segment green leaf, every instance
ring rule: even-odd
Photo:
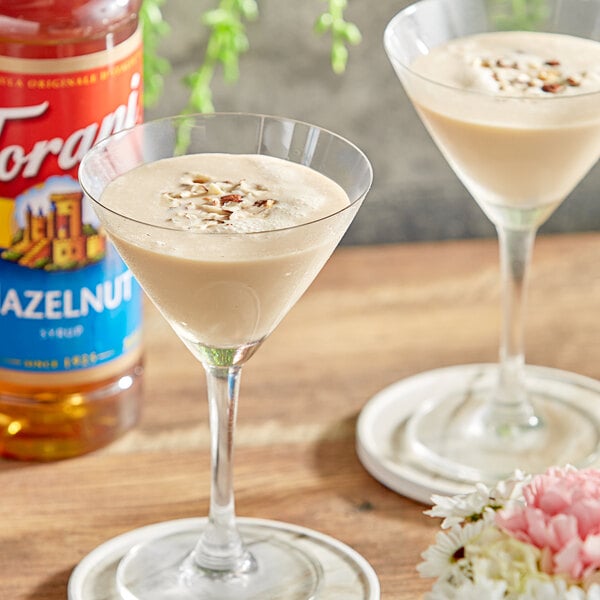
[[[348,51],[345,45],[341,43],[335,43],[332,45],[331,56],[331,62],[333,71],[337,74],[340,74],[344,72],[347,64],[348,56]]]
[[[347,42],[353,45],[358,45],[362,40],[361,32],[355,24],[351,23],[347,23],[344,31],[343,32],[343,36]]]
[[[328,12],[321,14],[315,23],[314,28],[317,33],[322,34],[329,30],[333,23],[333,16]]]
[[[344,15],[344,11],[347,6],[347,0],[326,0],[328,3],[328,9],[322,14],[318,18],[315,23],[314,28],[317,33],[321,34],[329,32],[331,36],[331,63],[332,69],[336,74],[340,74],[344,72],[347,66],[348,56],[347,44],[355,45],[361,42],[361,34],[359,29],[356,25],[345,20]]]

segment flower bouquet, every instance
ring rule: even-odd
[[[600,469],[550,468],[545,474],[529,476],[519,472],[491,489],[481,484],[471,493],[454,497],[433,496],[434,506],[425,514],[443,518],[442,527],[445,531],[437,534],[436,542],[422,554],[424,561],[417,567],[421,576],[436,578],[433,588],[426,596],[427,600],[600,600]]]

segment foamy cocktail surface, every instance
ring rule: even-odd
[[[436,47],[413,62],[410,68],[423,76],[448,86],[506,96],[542,97],[548,95],[577,95],[600,90],[600,42],[568,35],[537,32],[504,31],[478,34],[452,40],[444,45]]]
[[[319,219],[345,207],[349,202],[347,195],[338,184],[311,168],[281,159],[264,155],[204,154],[191,154],[161,160],[143,165],[118,178],[109,185],[102,197],[102,203],[123,215],[152,225],[172,227],[188,230],[242,233],[280,229]]]

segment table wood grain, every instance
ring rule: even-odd
[[[430,368],[496,359],[499,321],[498,253],[495,240],[466,241],[339,248],[308,292],[245,368],[238,421],[235,472],[237,511],[240,516],[277,519],[318,530],[351,545],[373,565],[380,579],[384,600],[419,599],[429,586],[414,572],[420,554],[433,539],[439,524],[422,514],[424,506],[395,494],[372,478],[362,467],[355,454],[355,422],[362,407],[375,392],[401,378]],[[209,468],[207,410],[203,372],[155,310],[148,305],[146,320],[146,387],[143,417],[137,428],[106,449],[75,459],[43,465],[0,460],[0,598],[10,600],[65,600],[68,577],[80,559],[105,540],[136,527],[168,519],[204,516],[208,510]],[[541,237],[536,245],[528,308],[527,342],[528,362],[562,368],[600,379],[600,234]]]

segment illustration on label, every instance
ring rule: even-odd
[[[12,244],[0,254],[1,259],[19,264],[23,267],[48,271],[63,271],[77,269],[102,260],[106,250],[106,240],[99,230],[97,218],[87,203],[77,182],[69,176],[52,176],[43,183],[35,186],[16,197],[14,208],[14,222],[16,229],[12,237]]]

